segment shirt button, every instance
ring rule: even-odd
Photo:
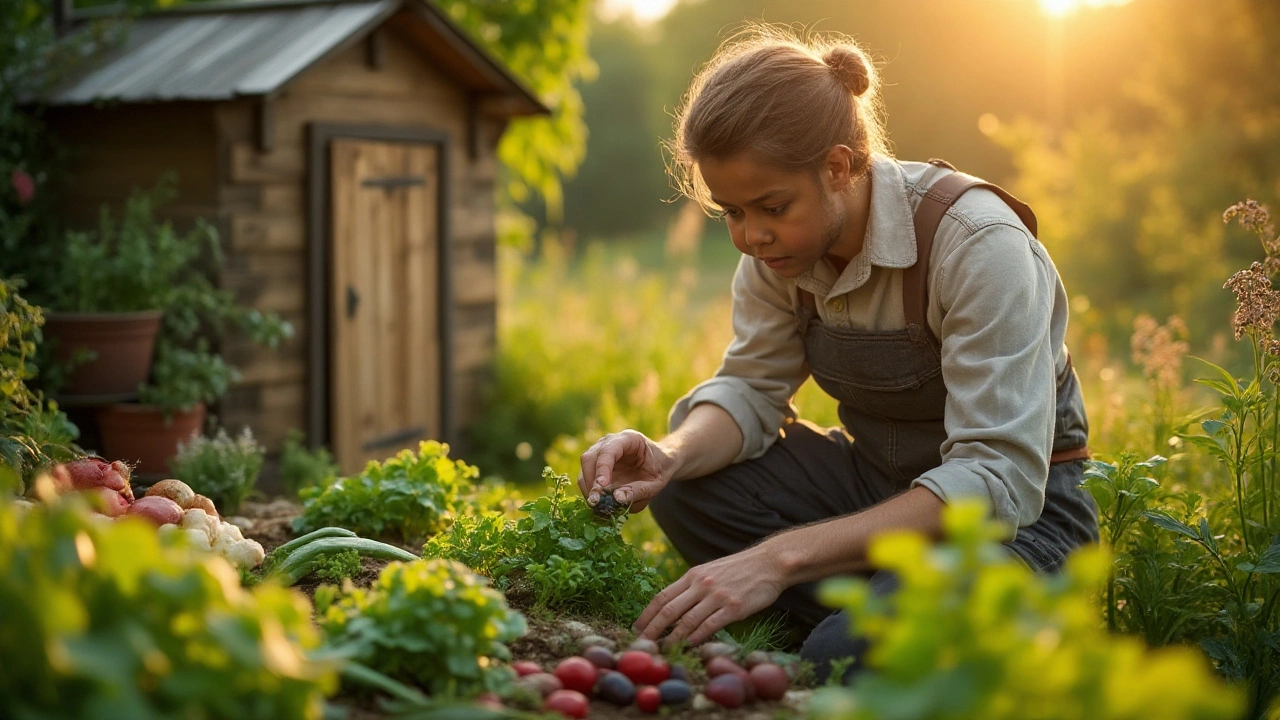
[[[843,312],[845,308],[845,301],[843,297],[837,297],[829,303],[830,308],[835,312]]]

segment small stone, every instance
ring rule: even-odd
[[[813,690],[788,690],[784,695],[781,701],[784,704],[794,708],[803,708],[807,706],[812,698],[813,694]]]
[[[675,679],[667,679],[658,684],[658,688],[661,694],[662,704],[667,705],[682,705],[689,702],[692,697],[692,690],[688,683],[684,681]]]
[[[703,694],[697,694],[692,701],[691,708],[695,711],[708,711],[719,707],[715,702],[711,700]]]
[[[594,634],[594,629],[582,622],[572,620],[563,620],[560,628],[574,638],[582,638]]]
[[[660,649],[658,645],[655,641],[645,638],[637,638],[628,647],[629,650],[636,650],[655,655],[659,653]]]
[[[612,669],[615,665],[615,661],[612,652],[608,649],[602,646],[593,645],[585,648],[582,652],[582,656],[598,668],[607,669]]]
[[[612,652],[616,649],[616,642],[609,638],[594,634],[590,634],[581,638],[578,646],[584,650],[589,647],[596,646],[603,647]]]
[[[687,682],[689,681],[688,671],[683,666],[677,665],[672,665],[670,668],[670,678]]]
[[[611,672],[600,679],[596,692],[604,700],[620,707],[630,705],[636,698],[636,686],[624,675],[617,672]]]
[[[743,664],[745,668],[749,670],[760,664],[772,662],[772,658],[768,652],[759,650],[749,653],[745,658]]]
[[[704,661],[708,661],[713,658],[719,656],[732,655],[737,652],[737,647],[731,644],[723,642],[710,642],[702,645],[697,648],[698,653]]]

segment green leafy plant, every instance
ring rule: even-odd
[[[602,614],[616,621],[631,622],[662,586],[659,576],[621,535],[625,512],[608,519],[599,518],[579,496],[569,477],[545,468],[543,476],[551,492],[519,508],[528,515],[513,522],[496,513],[459,517],[450,530],[431,539],[423,549],[424,556],[459,560],[492,579],[506,593],[530,597],[537,608]]]
[[[346,550],[334,554],[321,561],[315,573],[317,577],[323,581],[338,583],[345,579],[354,577],[360,573],[362,566],[360,553],[355,550]]]
[[[504,692],[513,678],[512,670],[498,663],[512,659],[506,644],[526,633],[525,617],[509,608],[504,597],[488,585],[487,581],[459,563],[436,559],[389,563],[369,589],[351,588],[344,595],[332,586],[323,586],[316,594],[319,621],[331,646],[357,662],[401,682],[413,683],[436,697],[470,697],[485,691]]]
[[[421,442],[418,451],[404,450],[384,462],[371,461],[359,475],[340,479],[325,488],[305,488],[300,492],[304,512],[294,520],[294,531],[303,532],[326,526],[342,527],[364,536],[395,539],[407,545],[418,543],[448,527],[458,511],[465,503],[465,496],[479,471],[461,460],[449,460],[447,445],[434,441]]]
[[[57,407],[55,403],[45,401],[42,395],[30,389],[26,383],[38,373],[33,361],[43,320],[41,310],[27,302],[18,293],[20,282],[0,279],[0,494],[10,487],[21,491],[37,471],[55,462],[66,461],[83,454],[72,444],[78,435],[78,430]]]
[[[321,718],[324,696],[336,688],[335,666],[310,659],[321,638],[311,621],[311,609],[303,597],[271,584],[243,591],[231,566],[219,557],[187,547],[182,537],[162,542],[153,528],[140,521],[95,522],[81,503],[70,500],[23,509],[0,498],[0,607],[4,608],[4,631],[0,633],[0,715],[13,718],[219,718],[230,719]]]
[[[934,546],[917,534],[889,532],[872,543],[870,562],[897,574],[902,584],[894,595],[876,597],[863,580],[833,580],[820,587],[824,601],[849,612],[852,632],[867,637],[871,644],[865,669],[851,689],[821,689],[813,699],[815,718],[870,719],[1050,718],[1054,720],[1109,720],[1149,718],[1237,718],[1244,706],[1242,694],[1219,681],[1197,651],[1183,647],[1147,650],[1138,638],[1108,634],[1100,628],[1093,597],[1110,564],[1105,548],[1088,548],[1072,554],[1061,577],[1036,576],[997,543],[1004,532],[988,520],[988,507],[970,500],[949,505],[944,512],[947,542]]]
[[[188,442],[179,444],[177,454],[171,462],[172,475],[186,483],[197,493],[209,498],[222,515],[231,515],[237,513],[242,502],[254,489],[264,461],[265,448],[256,441],[250,429],[246,426],[238,437],[232,438],[221,427],[214,437],[196,436]]]
[[[313,450],[307,448],[304,443],[305,437],[301,431],[293,429],[286,436],[279,461],[279,476],[287,493],[295,496],[304,488],[327,486],[340,475],[340,469],[334,461],[330,452],[325,447],[319,447]]]

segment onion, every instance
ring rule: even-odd
[[[182,518],[182,508],[168,498],[156,496],[144,496],[133,503],[128,509],[127,514],[144,517],[154,523],[157,527],[169,523],[178,524]]]

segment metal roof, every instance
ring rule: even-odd
[[[214,101],[270,95],[317,62],[367,34],[404,7],[421,29],[418,42],[427,56],[438,56],[444,45],[455,49],[447,58],[456,69],[482,73],[489,91],[515,96],[527,112],[548,112],[538,99],[494,59],[477,46],[432,4],[418,0],[388,0],[317,3],[313,0],[286,0],[266,3],[241,0],[229,2],[206,2],[184,6],[192,9],[144,15],[131,22],[127,40],[104,57],[93,69],[65,84],[42,98],[47,105],[82,105],[100,102]]]

